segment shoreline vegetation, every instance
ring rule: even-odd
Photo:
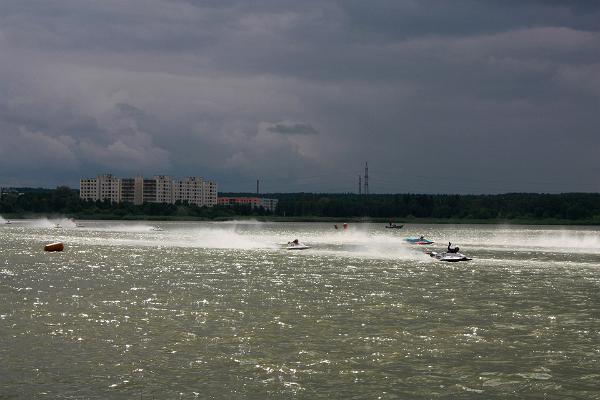
[[[88,215],[78,215],[55,213],[38,213],[16,214],[2,213],[1,216],[9,220],[30,220],[42,218],[54,219],[67,218],[83,221],[126,221],[183,222],[206,221],[211,222],[242,221],[275,222],[307,222],[340,224],[344,223],[366,223],[387,225],[391,219],[396,224],[423,224],[490,225],[568,225],[595,226],[600,226],[600,220],[567,220],[545,219],[493,219],[417,218],[408,219],[404,218],[377,218],[357,217],[341,218],[309,216],[303,217],[259,216],[239,216],[210,218],[202,217],[191,217],[144,215],[121,216],[108,214]]]
[[[519,193],[492,195],[431,195],[409,194],[372,194],[368,196],[351,194],[297,193],[271,193],[262,196],[279,199],[279,204],[275,213],[262,209],[252,209],[242,206],[205,208],[182,203],[172,204],[147,203],[140,205],[102,201],[95,202],[79,200],[79,191],[66,187],[52,189],[19,188],[0,197],[0,216],[8,219],[53,218],[67,217],[82,220],[137,220],[160,221],[216,221],[249,220],[281,222],[329,222],[334,224],[343,222],[443,224],[553,225],[600,225],[600,193],[573,193],[553,194]],[[223,196],[257,196],[249,193],[222,193]]]

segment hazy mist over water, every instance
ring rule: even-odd
[[[43,219],[14,221],[9,225],[0,219],[0,382],[0,398],[130,399],[265,398],[600,398],[600,229],[593,227],[556,227],[465,225],[407,225],[401,230],[385,229],[383,224],[351,224],[348,230],[335,230],[332,223],[203,222],[132,222],[80,221]],[[443,250],[451,240],[473,261],[448,264],[430,258],[424,250]],[[437,243],[426,248],[403,243],[403,237],[423,234]],[[64,253],[44,253],[43,244],[59,240],[65,243]],[[306,251],[287,251],[284,244],[296,238],[312,247]],[[163,231],[151,230],[158,223]]]

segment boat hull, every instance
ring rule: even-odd
[[[299,244],[295,245],[289,245],[287,246],[287,250],[304,250],[310,248],[309,246],[302,244]]]
[[[429,245],[434,243],[434,241],[426,240],[428,239],[412,238],[406,238],[403,240],[409,243],[421,245]]]
[[[440,261],[449,262],[468,261],[472,259],[468,257],[461,253],[456,253],[440,252],[442,253],[435,252],[431,252],[430,255],[431,257],[435,258]]]

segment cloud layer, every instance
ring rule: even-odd
[[[369,161],[370,192],[487,193],[518,191],[600,191],[600,134],[600,5],[592,1],[487,1],[464,0],[340,1],[185,1],[147,0],[87,2],[64,0],[60,2],[5,0],[0,6],[0,185],[77,186],[79,178],[109,172],[124,176],[140,174],[202,175],[218,182],[222,191],[252,191],[258,178],[264,191],[354,192],[365,161]]]

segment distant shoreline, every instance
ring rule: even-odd
[[[122,221],[213,221],[254,220],[264,222],[317,222],[337,224],[345,223],[360,223],[387,224],[391,221],[396,224],[456,224],[515,225],[567,225],[600,226],[600,221],[594,220],[530,219],[481,219],[459,218],[386,218],[352,217],[344,218],[307,216],[303,217],[295,216],[288,217],[284,216],[234,216],[210,218],[203,217],[181,216],[131,215],[122,216],[101,214],[97,215],[80,215],[53,213],[30,213],[16,214],[6,213],[1,216],[8,220],[49,218],[47,219],[70,218],[77,220]]]
[[[64,216],[76,219],[172,221],[227,221],[245,219],[264,221],[341,223],[346,222],[396,223],[447,224],[542,225],[582,225],[595,226],[600,225],[600,193],[567,193],[557,194],[513,193],[494,195],[437,195],[403,194],[388,195],[374,194],[367,196],[352,194],[286,193],[274,193],[267,196],[279,200],[274,213],[262,207],[253,207],[246,205],[203,207],[193,204],[179,202],[174,204],[149,202],[134,204],[128,202],[114,203],[107,201],[89,201],[80,199],[78,191],[65,187],[43,192],[33,191],[4,193],[0,199],[0,216],[11,219],[18,218]]]

